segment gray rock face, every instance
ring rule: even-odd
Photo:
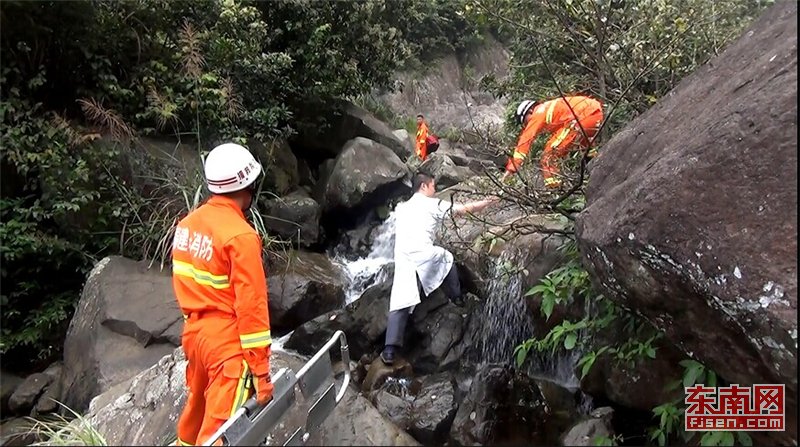
[[[371,140],[386,147],[399,158],[404,160],[412,154],[413,150],[396,137],[388,126],[364,109],[344,99],[336,99],[329,103],[310,105],[314,110],[314,115],[318,116],[326,124],[300,133],[294,138],[297,145],[306,149],[320,153],[326,157],[336,156],[343,150],[343,146],[347,141],[360,137]]]
[[[601,156],[594,160],[587,195],[587,208],[578,216],[577,231],[585,265],[608,297],[642,313],[682,349],[731,382],[746,386],[756,383],[780,383],[786,385],[787,432],[773,433],[773,443],[791,443],[797,440],[797,2],[776,2],[721,54],[682,81],[678,87],[605,144]]]
[[[415,117],[417,113],[423,113],[434,131],[444,131],[451,128],[473,131],[473,127],[477,127],[481,132],[491,129],[497,129],[502,125],[505,103],[480,90],[478,83],[482,77],[488,75],[500,78],[506,77],[510,54],[493,36],[486,35],[482,45],[471,50],[463,63],[456,54],[450,54],[438,60],[431,66],[426,75],[421,77],[416,73],[398,73],[397,78],[401,86],[397,91],[380,94],[381,101],[389,105],[391,109],[407,117]],[[473,69],[472,78],[465,82],[467,74],[463,67],[465,62]]]
[[[560,439],[560,445],[565,446],[591,446],[596,445],[596,440],[603,438],[611,439],[614,435],[614,430],[611,424],[611,420],[613,416],[613,409],[609,407],[602,407],[595,410],[591,413],[591,417],[575,423]]]
[[[356,137],[346,143],[337,157],[333,169],[327,177],[322,189],[319,193],[324,212],[328,213],[336,211],[353,211],[361,206],[378,205],[405,190],[403,180],[408,178],[410,174],[404,163],[386,146],[363,137]]]
[[[462,182],[474,175],[473,171],[467,167],[459,166],[447,155],[441,154],[437,151],[429,156],[420,166],[419,170],[435,176],[437,189],[450,187]]]
[[[413,154],[414,148],[414,139],[415,135],[410,134],[407,130],[403,129],[399,129],[392,132],[395,137],[399,140],[409,154]]]
[[[93,397],[148,368],[179,345],[183,321],[173,293],[169,272],[159,272],[156,268],[148,269],[146,264],[119,257],[109,257],[100,261],[89,275],[74,317],[70,324],[65,343],[61,402],[76,411],[83,411]]]
[[[177,421],[186,399],[185,376],[186,363],[182,350],[178,348],[149,369],[93,399],[88,416],[93,426],[106,437],[109,445],[165,445],[174,441]],[[343,400],[326,420],[319,431],[310,438],[308,445],[419,445],[415,440],[382,415],[365,399],[349,388]],[[295,428],[303,423],[308,404],[299,394],[298,404],[281,420],[282,424],[269,436],[275,445],[282,445]],[[307,359],[280,351],[273,351],[270,368],[275,372],[284,366],[297,371]]]
[[[302,247],[308,247],[318,242],[320,235],[321,206],[303,190],[297,190],[284,197],[272,199],[265,203],[263,218],[265,225],[271,232],[295,243]]]
[[[27,414],[35,405],[38,399],[54,378],[44,373],[36,373],[27,377],[17,388],[11,396],[9,400],[9,409],[13,412],[19,414]]]
[[[268,298],[271,326],[275,333],[288,332],[322,314],[343,307],[345,300],[345,280],[342,271],[323,254],[296,250],[288,264],[283,263],[270,269],[267,277],[268,285]]]

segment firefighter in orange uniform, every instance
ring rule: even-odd
[[[541,161],[545,187],[554,188],[561,186],[561,181],[558,177],[558,161],[568,155],[571,150],[577,149],[585,151],[590,144],[581,131],[581,126],[589,139],[593,139],[597,132],[603,119],[602,104],[594,98],[583,96],[564,96],[540,103],[530,100],[522,101],[516,110],[516,118],[524,128],[519,138],[513,154],[507,164],[503,180],[515,173],[526,157],[534,140],[542,130],[552,134],[544,149]],[[590,158],[596,156],[596,151],[593,147],[589,153]]]
[[[423,161],[425,161],[427,157],[427,141],[429,133],[429,130],[427,125],[422,114],[417,114],[417,120],[418,126],[416,135],[415,146],[415,154]]]
[[[185,320],[182,338],[182,346],[188,361],[186,379],[189,390],[187,402],[178,422],[176,445],[200,445],[209,439],[255,391],[259,403],[264,404],[271,399],[273,387],[270,376],[271,339],[265,274],[261,259],[262,246],[260,237],[248,223],[244,215],[254,199],[256,181],[263,169],[245,147],[235,144],[224,144],[212,149],[205,161],[205,178],[212,197],[178,223],[172,249],[174,290]]]

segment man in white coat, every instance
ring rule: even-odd
[[[455,204],[435,198],[435,181],[432,176],[424,173],[419,173],[414,176],[412,183],[413,196],[408,200],[397,205],[395,212],[396,220],[395,251],[394,256],[395,264],[394,277],[391,293],[385,347],[380,356],[384,364],[392,364],[398,351],[402,348],[406,323],[414,307],[421,302],[421,293],[427,296],[440,286],[452,301],[461,297],[460,283],[452,254],[443,248],[434,245],[436,228],[450,213],[459,215],[480,210],[498,199],[494,198],[462,204]]]

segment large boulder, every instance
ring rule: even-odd
[[[600,355],[580,382],[580,387],[583,392],[596,398],[606,399],[627,408],[647,412],[660,405],[681,399],[684,394],[683,388],[669,388],[671,383],[683,377],[684,369],[680,362],[687,357],[669,341],[662,338],[653,344],[656,351],[656,358],[643,357],[630,362],[620,360],[608,355]],[[611,346],[616,342],[630,338],[630,331],[625,329],[624,321],[615,321],[605,334],[599,334],[590,342],[596,351],[603,346]],[[638,336],[645,340],[652,335],[651,331]],[[581,378],[581,366],[576,366],[576,376]]]
[[[278,139],[270,141],[265,144],[257,141],[254,141],[249,144],[251,150],[261,162],[265,171],[264,177],[265,179],[264,186],[266,190],[280,196],[287,193],[300,184],[300,178],[298,162],[287,141],[282,139]]]
[[[367,289],[360,298],[344,307],[324,314],[300,326],[294,331],[286,342],[285,347],[305,355],[311,355],[321,348],[328,339],[338,330],[344,331],[348,339],[351,358],[359,358],[365,354],[371,354],[382,347],[385,334],[391,284],[390,280],[375,285]]]
[[[411,408],[410,426],[409,431],[415,438],[426,445],[443,445],[447,438],[458,407],[455,383],[450,373],[439,373],[422,378],[420,388],[413,401]]]
[[[285,239],[296,243],[301,247],[309,247],[315,245],[320,240],[320,229],[321,207],[306,191],[299,189],[283,197],[277,197],[266,201],[262,216],[266,228],[271,232]]]
[[[292,251],[286,261],[271,267],[267,277],[268,287],[270,321],[273,332],[277,334],[288,332],[320,315],[343,307],[345,303],[345,280],[342,269],[333,263],[326,255],[312,252],[300,251]]]
[[[413,153],[413,147],[409,147],[397,137],[389,127],[366,110],[344,99],[336,99],[331,101],[314,104],[309,104],[309,109],[313,109],[312,114],[316,116],[320,124],[308,129],[304,129],[295,136],[294,141],[297,146],[318,154],[322,157],[331,157],[336,156],[342,151],[346,142],[358,137],[362,137],[376,142],[386,147],[403,161]]]
[[[797,443],[797,2],[777,2],[720,55],[683,80],[678,87],[607,142],[600,157],[594,161],[587,193],[587,206],[577,220],[578,240],[585,263],[600,289],[612,299],[643,314],[685,352],[707,365],[728,381],[745,386],[761,383],[786,384],[787,431],[773,433],[773,443]]]
[[[17,414],[27,414],[35,406],[36,402],[53,380],[52,376],[42,373],[36,373],[27,377],[17,388],[10,398],[8,404],[11,411]]]
[[[92,426],[105,437],[109,445],[166,445],[175,440],[176,424],[186,400],[185,374],[186,362],[182,350],[178,348],[147,370],[95,398],[87,415]],[[382,415],[364,398],[349,387],[343,399],[317,432],[308,441],[308,445],[419,445],[415,440]],[[293,431],[302,424],[309,403],[299,394],[298,402],[269,436],[275,445],[282,445]],[[273,371],[286,367],[297,372],[307,359],[275,349],[271,358],[271,367]]]
[[[547,445],[552,443],[553,436],[548,434],[547,429],[548,407],[533,379],[500,365],[488,364],[477,372],[469,390],[458,409],[450,431],[450,437],[453,445],[513,445],[517,444],[538,445]]]
[[[437,189],[440,188],[444,189],[462,182],[475,174],[470,168],[457,165],[449,156],[435,152],[428,157],[420,166],[419,170],[435,176]]]
[[[98,263],[90,273],[67,334],[64,349],[64,367],[62,379],[62,392],[60,401],[75,411],[83,411],[89,403],[90,399],[151,366],[179,345],[183,321],[172,290],[170,273],[153,268],[148,268],[148,264],[114,256],[105,258]]]
[[[352,221],[369,209],[384,204],[390,199],[407,191],[408,187],[405,183],[411,177],[408,168],[395,154],[384,145],[362,137],[357,137],[347,142],[335,161],[333,168],[317,186],[315,193],[328,219],[338,222]]]
[[[602,407],[593,411],[589,417],[577,422],[564,433],[559,440],[559,445],[566,446],[590,446],[599,445],[600,440],[609,440],[613,438],[615,433],[612,425],[613,409],[609,407]]]

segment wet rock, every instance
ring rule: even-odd
[[[384,389],[378,389],[370,393],[370,400],[379,412],[388,418],[398,427],[404,430],[408,431],[411,421],[411,412],[412,404],[406,399],[395,395]]]
[[[611,439],[614,435],[614,430],[611,423],[613,415],[613,409],[609,407],[602,407],[593,411],[588,419],[583,420],[576,423],[561,437],[559,445],[566,446],[590,446],[597,445],[598,439]]]
[[[53,380],[52,376],[42,373],[34,373],[26,378],[16,389],[9,399],[8,403],[10,411],[16,414],[27,414],[35,405],[38,399]]]
[[[410,317],[407,326],[404,354],[412,364],[418,373],[427,374],[454,368],[460,363],[461,358],[468,348],[464,342],[464,336],[470,315],[468,310],[451,302],[441,290],[436,290],[416,307]]]
[[[401,358],[396,358],[392,365],[385,364],[382,360],[378,359],[372,362],[367,371],[366,376],[361,386],[362,392],[369,392],[377,389],[384,385],[388,378],[409,378],[413,373],[413,368],[408,362]]]
[[[489,364],[478,371],[467,394],[459,407],[450,431],[450,439],[456,445],[494,445],[505,444],[547,445],[546,427],[549,410],[535,382],[528,376],[513,372],[509,367]]]
[[[176,424],[186,398],[185,378],[186,362],[182,352],[179,348],[149,369],[93,399],[88,415],[89,421],[106,439],[109,445],[166,445],[175,440]],[[382,415],[365,399],[349,387],[343,399],[317,432],[308,441],[308,445],[419,445],[410,436]],[[311,402],[299,394],[297,403],[284,417],[274,432],[268,435],[272,445],[282,445],[296,428],[305,422],[306,412]],[[309,359],[280,351],[273,351],[271,366],[273,372],[285,367],[292,369],[296,372]]]
[[[797,443],[797,2],[776,2],[719,55],[687,77],[671,92],[610,139],[591,167],[586,209],[577,217],[576,228],[583,261],[605,296],[640,313],[665,333],[680,349],[700,361],[731,383],[747,386],[757,383],[778,383],[786,385],[787,431],[773,433],[773,444]]]
[[[563,259],[563,254],[557,250],[567,241],[563,235],[566,225],[558,216],[533,214],[512,203],[502,200],[471,216],[460,216],[446,220],[438,233],[442,246],[451,251],[463,266],[463,282],[474,283],[479,290],[473,290],[482,294],[494,275],[494,266],[500,257],[514,258],[516,269],[512,273],[521,275],[522,287],[526,290],[536,284]],[[494,191],[494,187],[486,178],[475,177],[437,193],[438,198],[458,203],[484,199],[488,196],[480,191]],[[528,271],[527,275],[522,274],[523,269]]]
[[[107,257],[100,261],[90,273],[68,330],[65,343],[61,402],[77,412],[85,410],[91,398],[130,378],[154,364],[179,345],[183,322],[172,288],[170,272],[148,267],[147,263],[134,261],[120,257]]]
[[[24,379],[12,373],[7,372],[0,369],[0,412],[3,416],[7,415],[9,410],[8,405],[8,401],[19,385],[23,383]]]
[[[535,381],[541,394],[544,398],[549,409],[548,424],[548,436],[563,433],[577,420],[585,416],[580,407],[582,396],[579,388],[569,388],[553,380],[542,378],[536,378]]]
[[[270,320],[274,333],[279,334],[289,332],[298,326],[334,309],[339,309],[344,305],[345,299],[344,291],[345,279],[342,270],[324,254],[302,251],[295,251],[290,254],[287,262],[282,262],[270,267],[267,278],[268,284],[268,300],[270,315]]]
[[[436,185],[437,189],[444,189],[462,182],[476,174],[469,168],[456,165],[452,159],[446,155],[441,154],[437,151],[429,156],[420,166],[419,170],[425,172],[434,176],[436,180]]]
[[[277,198],[266,201],[263,216],[264,224],[271,232],[295,243],[302,247],[308,247],[317,243],[320,236],[320,229],[319,225],[321,214],[321,206],[303,190],[297,190],[284,197]]]
[[[360,215],[370,209],[384,204],[390,199],[406,192],[408,188],[404,182],[410,178],[410,173],[404,163],[385,146],[365,138],[359,137],[347,142],[336,159],[333,169],[323,182],[318,183],[315,196],[322,205],[324,215],[323,219],[331,225],[351,227]]]
[[[425,445],[442,445],[446,440],[458,408],[452,374],[446,373],[440,373],[429,377],[423,381],[421,387],[414,400],[409,433]]]
[[[359,299],[340,309],[335,310],[319,316],[297,328],[286,342],[286,348],[293,350],[305,355],[313,355],[338,330],[343,330],[348,340],[351,358],[358,358],[365,354],[373,354],[383,348],[390,293],[391,281],[385,281],[367,289]]]

